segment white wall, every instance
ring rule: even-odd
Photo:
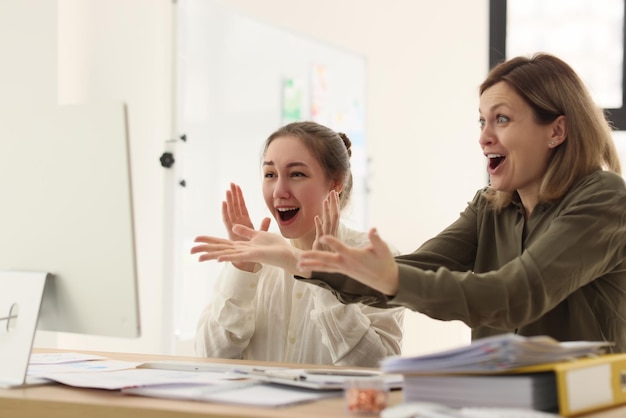
[[[35,344],[42,346],[56,345],[71,348],[154,353],[167,352],[171,343],[171,332],[164,325],[167,319],[167,294],[163,290],[163,229],[164,185],[168,174],[159,166],[159,157],[164,148],[164,141],[172,137],[172,59],[172,2],[168,0],[108,0],[104,2],[96,0],[0,0],[0,48],[3,64],[0,69],[0,113],[4,107],[26,106],[38,102],[63,104],[96,101],[122,101],[127,102],[133,171],[133,191],[135,202],[138,265],[142,326],[142,337],[137,339],[102,338],[39,332]],[[10,141],[12,138],[1,137],[0,141]]]
[[[343,0],[296,1],[292,0],[224,0],[244,13],[365,55],[369,64],[367,127],[368,152],[371,157],[371,222],[384,238],[406,253],[450,223],[487,179],[477,141],[477,88],[488,70],[488,1]],[[164,219],[164,188],[174,180],[157,164],[166,140],[175,136],[172,122],[172,35],[173,3],[168,0],[58,0],[58,19],[47,0],[0,1],[0,42],[6,63],[26,55],[30,59],[18,61],[22,68],[0,71],[0,109],[19,99],[24,90],[50,98],[55,92],[59,103],[104,99],[125,100],[129,105],[130,131],[136,205],[140,286],[144,336],[133,341],[63,336],[59,345],[80,349],[172,353],[171,318],[166,285],[169,281],[162,252],[168,219]],[[408,323],[406,353],[425,352],[469,341],[466,327],[457,324],[436,322],[414,313]],[[58,34],[58,56],[49,53]],[[29,53],[16,46],[15,40],[23,44]]]
[[[169,173],[160,166],[159,158],[165,147],[165,141],[173,137],[172,35],[173,5],[170,0],[58,0],[58,103],[63,104],[95,101],[125,101],[128,107],[130,149],[132,168],[136,239],[142,330],[142,336],[136,340],[64,335],[59,340],[59,345],[87,349],[104,349],[112,351],[167,352],[171,349],[171,331],[168,321],[170,303],[164,285],[163,249],[164,231],[164,186]]]
[[[371,224],[379,229],[380,235],[404,252],[409,252],[452,222],[487,179],[482,154],[478,145],[478,87],[488,71],[488,1],[451,0],[447,1],[379,0],[327,0],[305,1],[281,0],[226,0],[229,4],[244,13],[365,55],[368,61],[367,134],[368,147],[371,158]],[[469,332],[463,324],[436,321],[412,312],[406,325],[404,353],[421,353],[469,342]]]
[[[176,343],[190,346],[196,331],[196,323],[213,291],[215,280],[224,266],[217,262],[201,263],[189,251],[197,234],[226,236],[221,214],[221,202],[231,181],[240,185],[246,197],[247,208],[255,225],[264,217],[270,216],[261,191],[262,178],[260,156],[264,137],[292,119],[283,115],[287,79],[297,87],[299,118],[310,118],[346,133],[352,141],[352,172],[354,181],[350,205],[342,215],[344,222],[362,229],[367,217],[366,178],[365,120],[362,114],[366,96],[367,64],[362,55],[241,14],[228,5],[212,0],[177,0],[178,28],[176,56],[177,68],[177,126],[186,136],[186,141],[177,141],[175,147],[177,177],[186,181],[186,187],[174,187],[175,203],[172,212],[174,239],[168,241],[175,259],[173,267],[175,282],[173,288]],[[274,222],[270,227],[272,231],[279,231]],[[313,106],[313,99],[319,106]]]

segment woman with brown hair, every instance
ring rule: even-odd
[[[403,306],[440,320],[459,320],[471,327],[473,339],[500,333],[515,332],[526,336],[547,335],[561,341],[592,340],[612,342],[614,352],[626,352],[626,190],[609,125],[601,109],[595,105],[583,83],[570,66],[555,56],[541,53],[530,57],[517,57],[495,66],[480,87],[479,110],[479,144],[485,157],[491,184],[479,191],[454,223],[410,254],[394,257],[373,228],[369,233],[370,245],[351,249],[330,235],[318,239],[332,251],[303,251],[289,256],[279,238],[239,226],[234,229],[251,240],[244,245],[215,242],[204,248],[205,256],[225,260],[266,260],[289,267],[296,277],[329,289],[344,303],[362,302],[379,307]]]
[[[197,326],[196,351],[201,356],[299,363],[309,363],[376,367],[383,358],[400,353],[404,308],[381,309],[361,304],[344,305],[330,292],[294,280],[290,272],[265,262],[234,260],[225,265],[210,301],[203,312]],[[317,123],[304,121],[289,124],[277,130],[265,142],[262,165],[264,199],[279,228],[289,252],[319,248],[316,238],[327,233],[349,246],[367,245],[367,233],[351,230],[340,221],[340,213],[349,201],[352,185],[350,165],[351,142],[347,136]],[[233,232],[232,225],[241,224],[252,227],[241,189],[233,184],[227,192],[222,208],[223,218],[231,242],[245,242],[245,238]],[[260,231],[268,231],[270,219],[264,218]],[[192,248],[192,254],[201,250],[200,246]],[[203,242],[206,237],[198,237],[196,241]],[[200,261],[208,259],[201,256]]]

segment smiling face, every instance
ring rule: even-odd
[[[294,136],[281,136],[272,140],[265,153],[262,166],[263,174],[263,194],[267,206],[277,222],[283,236],[294,241],[295,245],[300,248],[311,248],[315,235],[314,217],[322,213],[323,202],[327,197],[333,185],[331,181],[326,178],[320,164],[300,139]]]
[[[499,191],[512,192],[517,191],[529,214],[538,201],[538,190],[543,177],[547,169],[551,149],[560,144],[563,140],[560,130],[564,128],[564,118],[560,117],[548,124],[542,125],[537,122],[532,109],[506,82],[500,82],[485,90],[481,96],[479,109],[481,132],[479,141],[484,154],[488,159],[487,167],[492,188]]]

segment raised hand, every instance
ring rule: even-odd
[[[191,254],[200,254],[199,261],[215,260],[222,262],[228,261],[233,263],[242,262],[274,265],[280,267],[293,274],[303,273],[296,269],[297,251],[286,239],[279,235],[265,231],[258,231],[242,225],[233,225],[233,232],[244,240],[230,240],[208,236],[202,236],[196,237],[195,242],[200,243],[191,249]]]
[[[323,201],[323,210],[321,218],[319,215],[314,218],[316,229],[316,237],[313,243],[313,250],[330,251],[330,248],[320,242],[320,238],[325,235],[328,235],[336,237],[340,222],[339,223],[341,209],[338,194],[334,189],[329,194],[328,198]]]
[[[230,190],[226,190],[226,200],[222,202],[222,219],[228,233],[230,240],[235,241],[247,239],[233,232],[233,226],[237,224],[243,225],[251,229],[255,229],[250,218],[242,191],[239,185],[231,183]],[[251,272],[259,269],[256,263],[245,261],[232,262],[234,266],[241,270]],[[271,222],[270,218],[264,218],[261,223],[260,231],[268,231]]]
[[[370,244],[364,247],[349,247],[333,236],[325,235],[319,239],[321,244],[329,247],[332,252],[315,250],[300,252],[296,268],[302,271],[337,272],[348,276],[362,283],[387,295],[396,295],[398,287],[398,268],[390,249],[373,228],[369,233]]]
[[[244,239],[233,232],[233,225],[238,224],[243,225],[254,230],[254,227],[249,215],[242,190],[238,185],[231,183],[230,186],[230,190],[226,190],[226,200],[222,202],[222,219],[228,233],[230,239],[234,241]],[[263,218],[260,228],[261,231],[267,231],[269,228],[271,220],[270,218]]]

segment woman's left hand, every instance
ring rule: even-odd
[[[387,295],[395,295],[398,289],[399,279],[399,269],[391,250],[373,228],[369,233],[370,244],[364,247],[349,247],[333,236],[324,236],[320,238],[321,243],[329,247],[332,252],[315,250],[300,252],[297,267],[300,271],[316,272],[341,273]]]
[[[334,190],[331,190],[327,199],[324,200],[322,216],[315,216],[316,237],[313,243],[313,250],[327,251],[331,251],[327,245],[323,245],[320,241],[321,236],[327,235],[336,237],[340,222],[340,205],[338,193]]]
[[[286,239],[279,235],[271,232],[255,230],[239,224],[233,226],[233,232],[244,239],[235,241],[211,236],[199,236],[194,239],[197,244],[191,250],[191,254],[199,254],[199,261],[217,260],[219,262],[248,262],[273,265],[284,269],[293,274],[303,275],[303,273],[296,269],[297,251]]]

